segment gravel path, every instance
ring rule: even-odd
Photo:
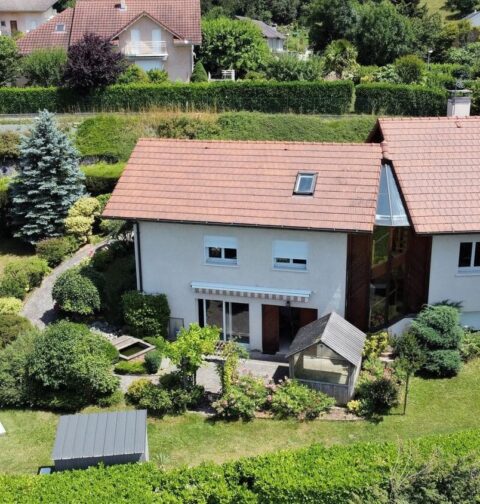
[[[29,319],[36,327],[41,328],[55,320],[57,315],[54,309],[54,302],[52,296],[52,289],[55,281],[60,274],[79,263],[84,259],[92,255],[96,249],[104,245],[104,242],[94,245],[86,245],[76,252],[72,257],[65,261],[51,272],[43,281],[40,287],[32,292],[25,303],[22,311],[22,315]]]

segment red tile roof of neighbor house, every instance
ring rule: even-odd
[[[331,144],[259,142],[202,141],[142,139],[138,143],[119,182],[104,212],[104,216],[116,218],[252,226],[354,231],[373,231],[382,154],[380,144]],[[314,196],[292,195],[297,175],[301,171],[318,172]]]
[[[384,140],[382,144],[384,157],[392,162],[415,232],[428,234],[445,233],[480,232],[480,116],[463,118],[448,117],[436,118],[391,118],[379,119],[378,125]]]
[[[126,0],[126,11],[118,8],[120,0],[77,0],[76,6],[66,10],[26,35],[17,42],[21,53],[26,54],[36,49],[60,46],[65,48],[81,39],[87,33],[93,33],[108,38],[114,38],[124,28],[143,15],[147,15],[176,36],[177,39],[186,40],[194,44],[201,44],[200,9],[200,0]],[[55,32],[55,26],[60,23],[65,23],[65,33]]]

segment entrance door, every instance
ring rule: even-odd
[[[273,354],[279,352],[285,353],[296,335],[300,328],[318,319],[318,312],[316,309],[304,308],[297,308],[286,306],[262,305],[262,339],[263,353]]]
[[[15,20],[11,20],[10,23],[10,30],[12,35],[16,34],[18,31],[17,21]]]

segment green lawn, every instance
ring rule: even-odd
[[[257,420],[249,423],[235,422],[213,422],[200,415],[190,414],[179,417],[169,417],[162,420],[149,419],[149,438],[151,459],[161,465],[172,467],[184,464],[192,465],[205,461],[220,462],[242,456],[254,455],[283,448],[304,446],[314,442],[330,444],[363,441],[398,440],[431,434],[446,433],[464,429],[480,427],[480,404],[478,393],[480,389],[480,359],[467,365],[457,378],[442,380],[425,380],[417,378],[412,383],[412,390],[407,415],[393,414],[376,424],[363,421],[355,422],[338,422],[318,421],[307,423],[288,421]],[[42,464],[48,464],[54,438],[57,415],[43,412],[0,410],[0,420],[7,428],[7,435],[0,439],[0,470],[7,472],[33,472]]]
[[[0,237],[0,276],[5,266],[9,261],[23,257],[30,256],[34,254],[33,248],[22,242],[20,240],[2,237]]]

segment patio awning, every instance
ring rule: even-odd
[[[191,287],[195,293],[213,295],[244,297],[281,301],[302,302],[308,302],[312,292],[308,290],[280,289],[254,286],[246,286],[226,284],[221,284],[201,282],[192,282]]]

